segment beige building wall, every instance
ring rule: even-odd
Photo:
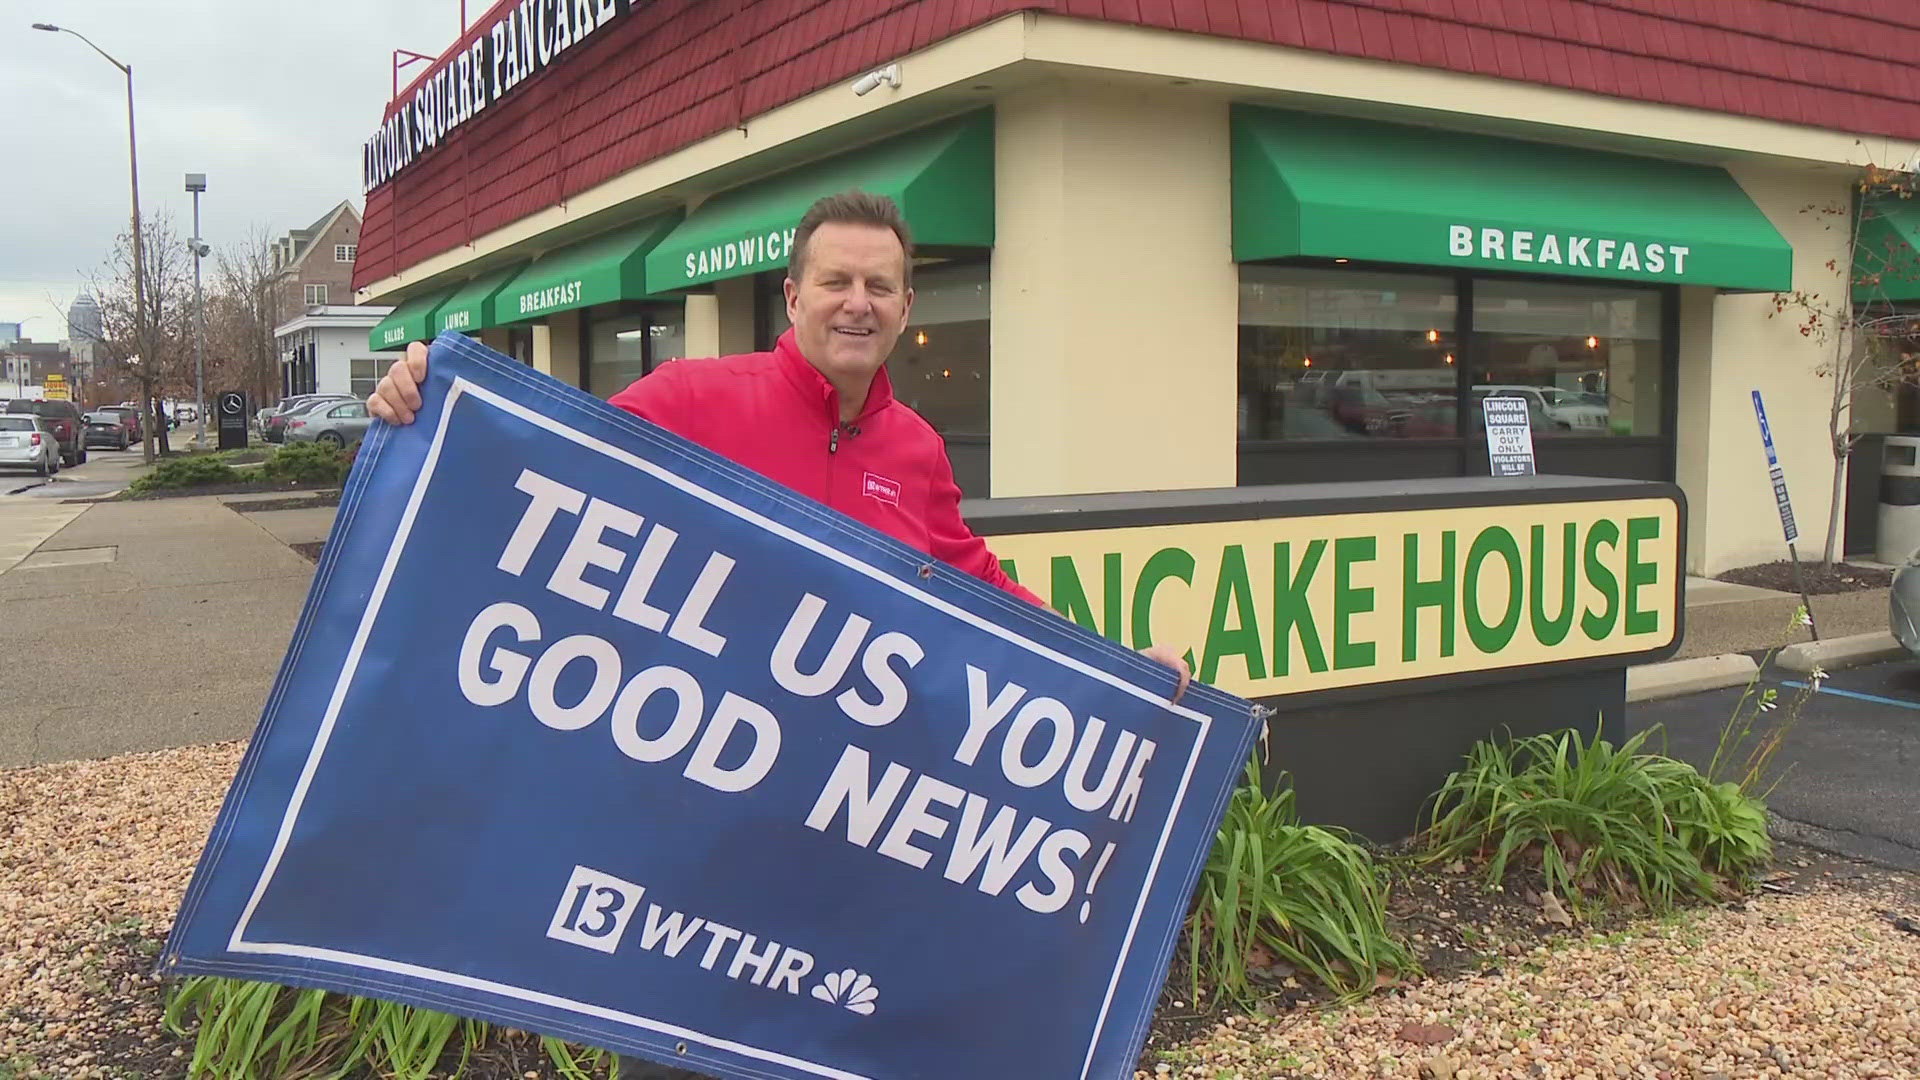
[[[992,256],[991,489],[994,497],[1229,486],[1236,482],[1235,416],[1238,273],[1231,254],[1229,125],[1226,100],[1159,93],[1088,80],[1044,84],[996,102],[996,245]]]
[[[1785,559],[1786,555],[1750,393],[1760,390],[1793,502],[1802,557],[1817,557],[1825,544],[1834,467],[1826,433],[1832,385],[1822,374],[1830,362],[1832,346],[1800,334],[1801,319],[1789,312],[1775,315],[1775,294],[1720,294],[1688,289],[1682,302],[1678,462],[1677,477],[1689,499],[1689,573],[1712,575],[1739,566]],[[1838,172],[1737,165],[1729,171],[1794,249],[1793,287],[1830,299],[1846,288],[1845,231],[1824,208],[1849,206],[1849,184]]]
[[[568,312],[533,327],[534,368],[576,387],[581,385],[580,359],[582,350],[579,334],[580,322],[576,313]]]
[[[716,327],[717,347],[713,355],[729,355],[756,351],[754,307],[755,277],[750,275],[715,282],[714,288],[717,316]]]
[[[686,355],[691,358],[702,358],[722,355],[719,345],[720,337],[720,311],[717,296],[705,293],[691,293],[685,296],[684,316],[686,331]]]

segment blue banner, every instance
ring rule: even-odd
[[[1192,888],[1259,724],[1249,703],[1200,684],[1170,705],[1171,671],[454,333],[433,344],[424,410],[408,428],[375,424],[360,453],[282,670],[184,900],[161,969],[321,987],[449,1011],[734,1078],[1130,1077]]]

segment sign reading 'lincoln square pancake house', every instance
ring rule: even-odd
[[[522,0],[500,16],[466,48],[446,59],[415,87],[412,97],[393,112],[363,146],[363,194],[388,182],[452,133],[523,83],[649,0]]]

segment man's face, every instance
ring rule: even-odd
[[[850,380],[869,379],[885,362],[907,322],[913,295],[904,285],[905,251],[892,230],[883,227],[832,222],[819,226],[809,239],[801,282],[788,277],[784,286],[787,310],[801,354],[836,386]]]

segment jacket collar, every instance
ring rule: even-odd
[[[792,385],[811,401],[819,402],[830,418],[837,421],[838,413],[837,393],[832,385],[804,356],[798,348],[794,331],[790,328],[779,337],[773,351],[776,361]],[[856,419],[864,419],[884,409],[895,400],[887,370],[884,364],[875,374],[866,401]]]

